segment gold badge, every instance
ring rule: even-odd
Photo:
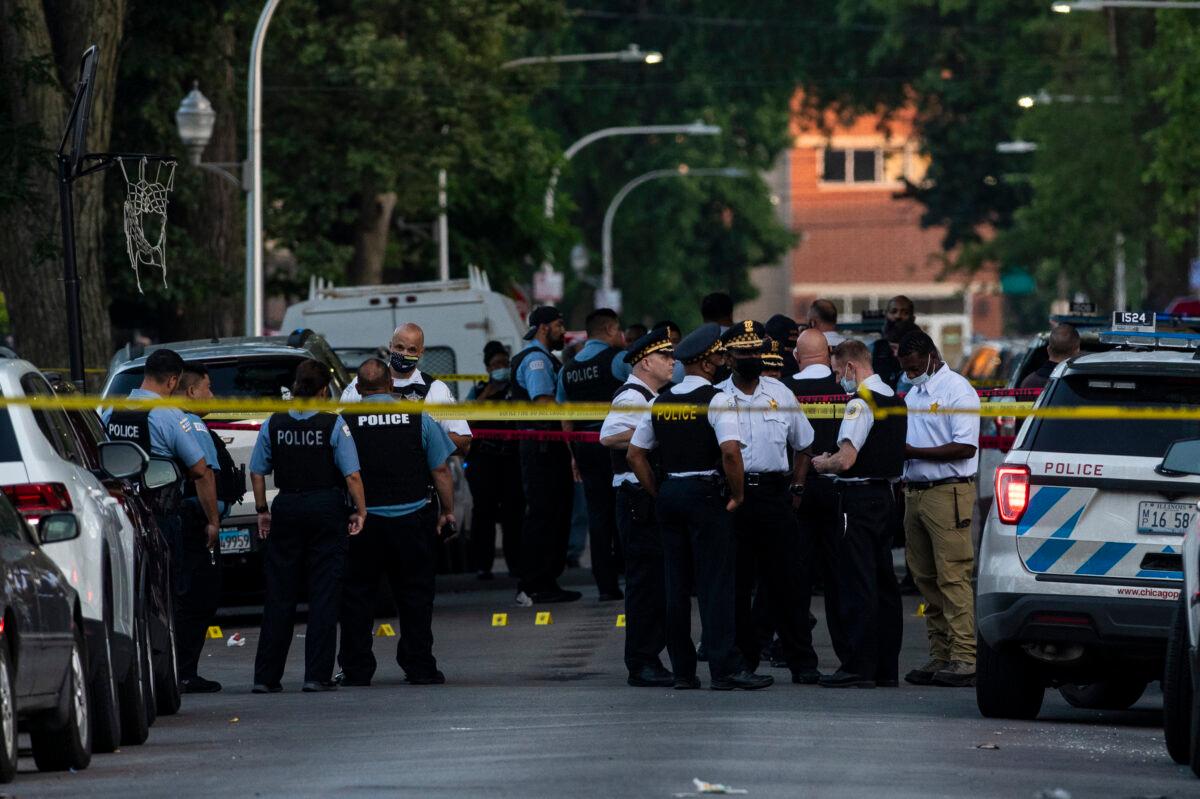
[[[778,403],[772,398],[768,398],[768,404],[770,410],[778,410]]]
[[[939,404],[935,400],[931,405],[928,410],[932,413],[937,413],[939,408]]]
[[[744,320],[744,331],[749,334],[753,332],[753,320]]]

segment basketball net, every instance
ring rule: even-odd
[[[166,286],[165,239],[169,193],[173,190],[173,178],[176,165],[174,161],[157,161],[152,180],[147,177],[147,158],[140,159],[135,180],[131,179],[126,169],[123,159],[116,159],[127,184],[127,196],[123,205],[124,227],[131,267],[135,273],[139,293],[144,293],[140,280],[139,265],[154,266],[161,270],[164,289]],[[152,244],[147,235],[147,226],[157,236]]]

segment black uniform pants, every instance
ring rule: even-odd
[[[179,676],[181,680],[189,680],[197,676],[198,663],[208,630],[219,606],[221,586],[221,557],[219,551],[210,554],[205,534],[206,518],[197,504],[190,501],[183,504],[178,519],[178,536],[168,535],[172,558],[177,567],[173,569],[174,601],[174,616]],[[164,529],[160,519],[160,529]]]
[[[525,514],[522,532],[519,589],[528,593],[549,591],[558,588],[557,578],[564,572],[569,538],[574,486],[570,463],[570,453],[565,443],[553,442],[521,441],[520,445],[521,475],[525,498]]]
[[[752,599],[755,585],[766,591],[768,607],[781,643],[782,657],[793,671],[815,667],[815,661],[806,660],[805,648],[811,651],[811,635],[806,611],[802,615],[799,599],[799,586],[801,573],[799,533],[785,479],[768,485],[746,486],[745,503],[734,513],[737,538],[737,560],[736,594],[738,647],[748,669],[752,671],[759,665],[762,645],[752,609]]]
[[[843,670],[877,680],[897,680],[903,622],[901,599],[891,557],[892,531],[890,524],[895,507],[891,486],[884,482],[867,483],[837,483],[837,489],[845,522],[841,535],[833,537],[833,545],[840,625],[845,632],[848,650],[842,661]]]
[[[280,493],[273,502],[271,533],[266,541],[265,558],[266,595],[260,639],[255,661],[255,684],[273,685],[281,681],[294,630],[295,615],[302,577],[307,572],[309,612],[305,640],[305,681],[329,681],[332,677],[336,644],[337,625],[347,544],[347,510],[341,489],[324,489],[310,492]]]
[[[616,490],[616,515],[626,570],[625,593],[626,625],[625,664],[631,674],[647,666],[661,667],[660,655],[666,644],[666,596],[664,556],[661,535],[655,515],[653,498],[638,485],[626,483]]]
[[[370,682],[378,665],[372,650],[375,601],[381,573],[388,579],[397,608],[399,627],[395,660],[411,679],[432,676],[438,668],[433,653],[432,615],[434,602],[437,543],[435,509],[429,505],[414,513],[397,517],[369,515],[361,533],[350,538],[346,579],[343,584],[340,616],[341,638],[338,662],[348,680]]]
[[[480,440],[472,444],[465,472],[470,489],[473,506],[471,524],[471,564],[478,572],[491,573],[495,557],[495,532],[497,524],[501,526],[503,555],[510,574],[519,575],[521,533],[525,511],[524,492],[522,488],[520,458],[515,443]]]
[[[593,577],[600,593],[616,594],[619,590],[618,576],[621,566],[621,552],[616,519],[616,489],[612,486],[613,470],[608,448],[598,443],[574,443],[573,448],[575,460],[583,482],[587,507]]]
[[[726,500],[715,480],[689,478],[668,478],[662,482],[656,507],[662,536],[666,568],[666,629],[667,649],[675,676],[683,678],[695,676],[697,659],[690,631],[691,611],[691,590],[694,586],[699,606],[703,640],[707,651],[710,676],[714,679],[723,678],[743,668],[735,646],[735,603],[734,599],[736,546],[733,515],[725,510]]]
[[[813,587],[819,580],[823,586],[826,623],[835,654],[841,661],[845,661],[849,651],[845,633],[840,623],[837,584],[833,577],[835,570],[833,547],[842,531],[840,500],[833,480],[810,473],[803,499],[797,513],[800,535],[800,560],[802,568],[798,593],[799,611],[806,618],[810,616]],[[812,645],[811,626],[807,626],[801,641],[802,663],[807,667],[817,668],[818,660]]]

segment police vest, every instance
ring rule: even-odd
[[[708,420],[708,405],[719,391],[715,386],[705,385],[681,394],[676,386],[659,394],[652,406],[652,425],[662,460],[662,468],[667,474],[719,470],[721,466],[721,452],[715,433]]]
[[[516,377],[523,362],[536,351],[546,355],[551,363],[552,373],[551,377],[556,379],[558,374],[562,367],[561,362],[552,354],[536,346],[531,345],[520,351],[511,361],[510,366],[512,377],[506,399],[518,402],[529,402],[531,398],[527,390],[520,385]],[[538,421],[525,421],[518,424],[521,429],[537,429],[554,430],[561,429],[559,423],[555,421],[542,422]]]
[[[334,459],[335,435],[343,435],[337,428],[337,416],[329,413],[318,413],[308,418],[298,419],[287,413],[274,413],[268,421],[274,481],[277,488],[288,491],[305,491],[344,487],[344,478]]]
[[[612,365],[614,358],[623,355],[623,350],[610,346],[588,361],[575,360],[563,367],[561,371],[562,381],[567,400],[571,402],[592,402],[601,403],[610,401],[616,391],[622,387],[622,382],[613,375]],[[602,427],[602,420],[589,420],[575,422],[575,428],[580,430],[597,431]]]
[[[904,414],[888,414],[882,418],[877,414],[873,425],[852,467],[838,476],[848,478],[895,479],[902,475],[904,466],[907,420]],[[890,410],[905,407],[904,400],[897,396],[887,396],[870,390],[872,401],[877,408]]]
[[[609,449],[610,459],[614,475],[619,475],[631,472],[626,459],[627,449]],[[626,383],[619,387],[612,397],[613,401],[621,394],[628,390],[634,391],[642,396],[649,402],[653,402],[654,394],[648,389],[640,385],[632,383]]]
[[[791,376],[783,381],[796,396],[799,402],[804,403],[806,397],[812,397],[845,394],[844,390],[831,374],[821,378],[810,378],[798,380]],[[814,455],[834,452],[838,449],[837,436],[841,421],[831,416],[827,418],[805,414],[814,428],[814,440],[811,451]],[[836,406],[829,406],[831,410]]]
[[[118,410],[114,409],[109,416],[106,428],[109,438],[116,441],[129,441],[137,444],[144,450],[147,455],[151,455],[151,438],[149,422],[149,411],[143,410]]]
[[[367,507],[374,507],[412,503],[428,497],[431,476],[422,439],[422,414],[391,412],[387,403],[378,403],[379,412],[354,414],[348,423],[357,448]]]

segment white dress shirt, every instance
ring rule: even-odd
[[[739,427],[734,411],[733,398],[720,390],[711,400],[708,407],[707,421],[712,428],[719,444],[739,439]],[[639,420],[630,444],[646,450],[651,450],[657,447],[658,443],[654,433],[651,413],[646,413]],[[695,375],[686,375],[673,392],[680,394],[688,393],[700,387],[711,384],[705,379]],[[676,477],[684,477],[714,475],[719,472],[714,469],[702,471],[670,474]]]
[[[792,377],[796,380],[819,379],[831,376],[833,372],[829,366],[822,364],[811,364],[802,369]]]
[[[600,432],[601,438],[620,434],[635,429],[642,419],[648,417],[651,400],[647,400],[640,392],[626,388],[618,392],[612,403],[613,408],[604,419]],[[638,480],[630,469],[614,474],[612,486],[617,487],[624,483],[637,484]],[[625,385],[637,385],[650,392],[653,398],[658,393],[632,374],[627,380]]]
[[[792,469],[787,450],[788,445],[798,452],[811,446],[814,439],[814,431],[791,391],[776,378],[760,377],[752,393],[747,395],[737,388],[731,377],[716,386],[733,398],[745,471],[749,473],[787,473]]]
[[[837,443],[839,447],[846,440],[860,453],[875,422],[871,406],[864,398],[856,396],[847,403],[843,419],[838,432]],[[872,374],[860,384],[866,389],[885,396],[894,396],[895,392],[883,380],[878,374]],[[835,479],[847,482],[862,482],[867,478],[843,478],[835,475]]]
[[[456,400],[447,385],[441,380],[435,379],[430,382],[424,401],[430,404],[455,404]],[[469,437],[473,435],[466,420],[456,420],[438,419],[439,424],[447,434]],[[393,389],[398,390],[414,384],[422,385],[427,382],[419,370],[414,370],[412,375],[406,378],[392,378]],[[357,402],[362,400],[361,396],[357,390],[357,378],[354,379],[341,394],[341,402]]]
[[[912,387],[904,398],[909,411],[906,443],[913,447],[933,447],[953,443],[968,444],[977,448],[979,443],[980,421],[978,413],[980,401],[977,393],[967,380],[944,364],[922,385]],[[906,463],[903,479],[911,481],[934,481],[957,477],[975,477],[978,469],[978,448],[971,458],[953,461],[935,461],[920,459],[909,459]],[[935,405],[937,409],[971,410],[975,413],[957,413],[939,414],[922,412],[932,410]]]

